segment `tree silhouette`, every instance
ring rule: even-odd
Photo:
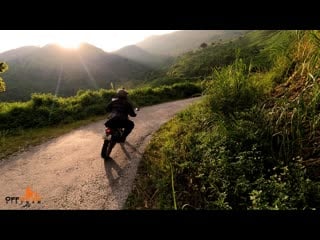
[[[2,73],[6,71],[7,69],[8,71],[8,65],[6,63],[2,62],[0,62],[0,73]],[[5,83],[1,77],[0,78],[0,92],[4,92],[5,90]]]
[[[202,48],[206,48],[208,45],[205,43],[203,43],[199,46]]]

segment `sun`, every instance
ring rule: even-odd
[[[59,46],[60,46],[64,48],[71,49],[78,49],[80,47],[81,43],[80,41],[73,39],[62,39],[56,42]]]

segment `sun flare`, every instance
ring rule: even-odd
[[[81,43],[87,43],[97,47],[107,52],[112,52],[124,47],[138,43],[151,36],[154,35],[166,34],[178,30],[0,30],[1,41],[0,48],[0,53],[24,46],[30,46],[43,47],[51,44],[60,46],[64,48],[73,50],[81,47]]]
[[[58,45],[64,48],[71,49],[76,49],[80,47],[81,43],[81,42],[76,40],[70,39],[63,39],[65,40],[60,40],[56,42]]]

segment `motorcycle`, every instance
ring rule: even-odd
[[[101,157],[105,159],[106,160],[110,155],[112,150],[121,137],[123,133],[124,129],[122,128],[118,128],[114,129],[107,127],[105,129],[104,142],[101,151]]]
[[[104,142],[101,151],[101,157],[106,160],[108,159],[110,155],[112,150],[116,144],[116,143],[120,143],[120,139],[121,139],[124,132],[124,128],[114,128],[106,127],[105,130],[104,137],[103,135]],[[135,108],[135,111],[139,111],[139,108]]]

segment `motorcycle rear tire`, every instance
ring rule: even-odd
[[[107,154],[107,149],[110,141],[108,140],[104,140],[104,141],[101,151],[101,157],[105,159],[107,157],[106,152]]]

